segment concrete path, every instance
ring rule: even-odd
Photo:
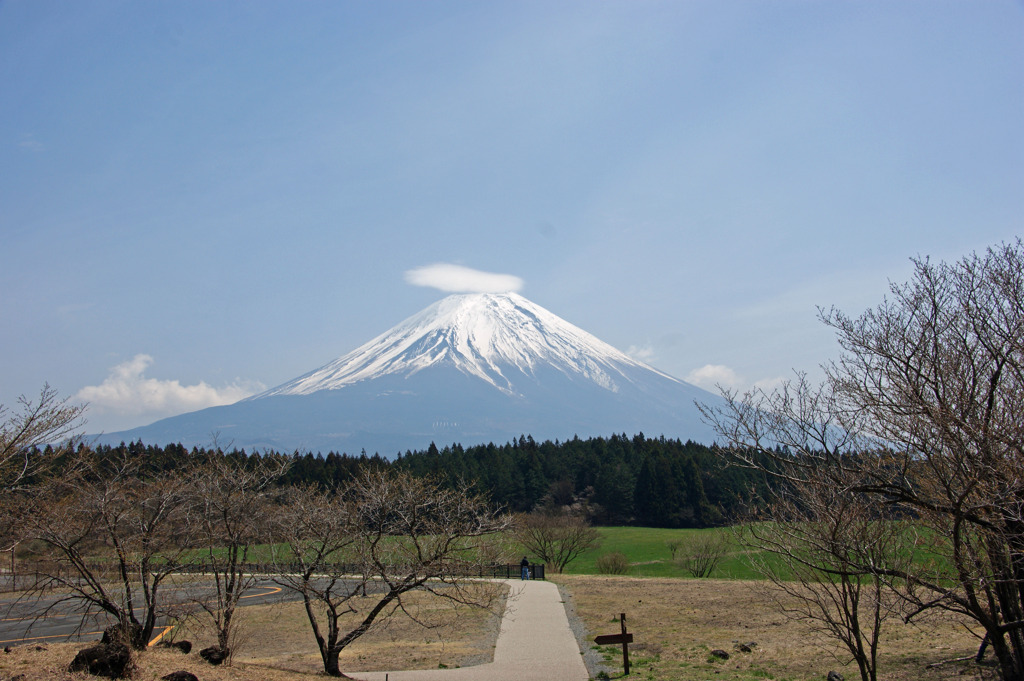
[[[589,677],[576,640],[570,628],[557,586],[551,582],[506,580],[511,589],[501,624],[492,663],[455,669],[378,672],[348,672],[350,677],[364,681],[425,681],[462,681],[468,679],[487,681],[586,681]]]

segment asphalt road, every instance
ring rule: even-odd
[[[108,616],[103,614],[90,616],[83,619],[82,612],[73,601],[59,601],[56,597],[39,599],[35,598],[18,600],[14,595],[9,594],[0,599],[0,647],[35,643],[98,640],[102,635],[103,630],[114,621]],[[243,605],[253,605],[283,601],[299,598],[295,592],[276,585],[267,580],[260,580],[243,598]],[[196,593],[195,584],[186,589],[165,588],[163,595],[167,603],[185,603],[194,598]],[[166,625],[166,620],[160,623],[155,633],[159,638]]]

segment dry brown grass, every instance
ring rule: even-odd
[[[762,590],[751,582],[558,575],[553,580],[568,587],[576,612],[589,630],[588,636],[618,632],[617,613],[626,612],[629,629],[637,642],[631,646],[634,679],[657,681],[760,681],[821,681],[829,670],[838,670],[849,681],[859,677],[855,666],[845,666],[843,652],[777,612]],[[168,672],[184,668],[205,681],[240,681],[244,679],[296,681],[318,675],[322,668],[304,612],[298,603],[246,607],[244,611],[243,638],[249,639],[230,667],[210,667],[194,652],[187,657],[169,649],[152,649],[140,655],[137,679],[155,681]],[[491,660],[498,620],[479,610],[452,611],[447,603],[432,603],[422,594],[416,608],[441,626],[425,630],[403,616],[363,637],[342,654],[342,668],[351,671],[465,666]],[[956,622],[937,620],[920,625],[892,624],[882,644],[881,678],[890,681],[914,681],[981,678],[973,664],[950,664],[927,670],[927,664],[975,653],[979,642]],[[40,650],[30,644],[0,655],[0,679],[22,674],[30,681],[90,678],[63,671],[82,644],[51,644]],[[213,642],[211,634],[193,631],[177,634],[193,641],[197,650]],[[607,648],[613,678],[621,674],[621,656],[617,648]],[[710,660],[709,652],[718,647],[732,654],[728,661]],[[736,652],[736,643],[757,642],[752,653]]]
[[[461,606],[456,609],[451,603],[417,591],[406,598],[408,608],[417,619],[431,625],[425,628],[400,611],[392,618],[377,626],[343,651],[340,660],[342,669],[353,671],[415,669],[463,666],[492,659],[499,619],[483,609]],[[290,602],[274,605],[246,607],[243,611],[242,631],[243,647],[234,660],[234,665],[257,666],[306,673],[322,672],[322,665],[304,609],[300,603]],[[377,602],[371,598],[353,603],[360,612],[345,615],[345,630],[355,627],[369,607]],[[203,646],[213,644],[213,637],[188,632],[193,641]]]
[[[150,681],[176,670],[190,671],[205,681],[238,681],[256,679],[271,681],[295,681],[322,674],[323,668],[310,627],[300,602],[250,606],[241,610],[241,648],[230,666],[212,667],[200,658],[197,651],[216,642],[214,635],[194,622],[174,633],[177,640],[188,639],[193,643],[193,652],[186,656],[175,650],[155,647],[138,655],[136,679]],[[462,607],[456,609],[447,601],[417,591],[408,599],[410,608],[417,618],[429,621],[432,628],[423,628],[400,611],[384,626],[377,626],[341,653],[341,669],[350,671],[416,669],[465,666],[491,660],[499,623],[499,618],[481,609]],[[69,674],[66,669],[76,652],[87,645],[83,643],[62,643],[43,646],[25,645],[14,648],[7,654],[0,653],[0,680],[23,674],[26,681],[95,679],[85,674]],[[355,605],[363,611],[375,602],[371,598]],[[351,614],[346,617],[352,626],[360,615]]]
[[[801,681],[821,681],[831,669],[840,672],[848,680],[860,678],[855,664],[846,667],[849,656],[799,623],[790,621],[776,610],[760,585],[748,581],[649,579],[614,576],[557,576],[553,580],[568,587],[577,613],[589,631],[589,635],[619,633],[618,613],[626,612],[628,629],[635,634],[635,644],[631,645],[632,678],[665,681],[743,680],[767,679]],[[937,619],[921,625],[904,625],[894,620],[881,644],[880,678],[895,681],[917,681],[979,677],[973,664],[950,664],[927,670],[927,664],[976,653],[979,641],[955,621]],[[622,672],[621,648],[606,648],[613,678]],[[710,658],[711,649],[723,649],[731,654],[727,661]],[[757,642],[751,653],[736,652],[737,643]]]

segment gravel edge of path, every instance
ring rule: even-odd
[[[557,586],[569,624],[571,630],[577,641],[578,646],[582,654],[582,658],[591,679],[595,679],[602,671],[609,675],[615,671],[606,665],[603,658],[598,651],[594,650],[590,635],[581,619],[576,612],[575,603],[570,590],[563,584],[558,583]]]

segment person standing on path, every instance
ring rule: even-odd
[[[521,580],[529,580],[530,578],[529,562],[527,557],[525,555],[520,563],[521,571]]]

